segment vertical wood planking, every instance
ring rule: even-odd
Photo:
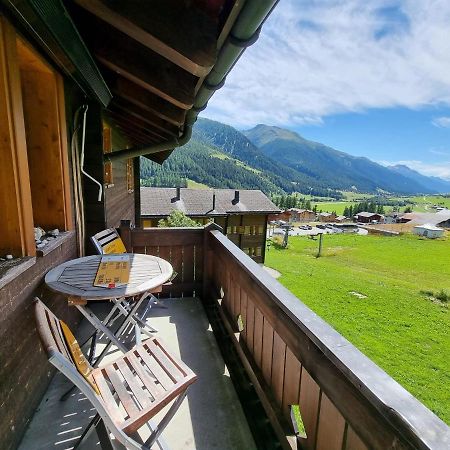
[[[183,281],[183,247],[181,246],[172,246],[171,249],[171,256],[170,261],[172,265],[174,271],[178,274],[174,281],[177,285]]]
[[[183,248],[183,283],[190,283],[194,282],[194,245],[185,245]]]
[[[195,261],[195,271],[194,275],[195,277],[195,281],[199,282],[203,281],[204,273],[203,275],[204,254],[204,250],[202,245],[195,245],[194,250],[195,258],[194,256],[195,260],[196,261],[192,260],[194,264]],[[210,264],[213,264],[212,260]],[[213,265],[216,266],[216,264]]]
[[[282,405],[284,382],[285,363],[286,345],[280,337],[274,330],[273,343],[273,348],[272,371],[272,386],[275,398],[279,407]]]
[[[263,333],[264,317],[259,309],[255,307],[254,333],[253,344],[253,352],[254,360],[258,368],[261,368],[262,349],[263,343]]]
[[[155,256],[159,256],[159,247],[157,246],[146,246],[145,248],[146,254]]]
[[[271,385],[272,366],[273,350],[273,329],[269,322],[264,318],[263,335],[263,343],[262,356],[261,367],[262,373],[267,384]]]
[[[168,261],[172,260],[171,259],[171,248],[168,246],[159,246],[159,257]],[[165,297],[172,297],[171,288],[171,286],[168,286],[164,288],[162,293],[161,294]],[[179,275],[177,275],[173,281],[172,279],[172,283],[175,283]]]
[[[147,254],[146,247],[138,246],[140,247],[133,247],[133,253],[146,254]]]
[[[247,347],[252,355],[254,352],[253,344],[254,342],[254,329],[255,311],[254,304],[252,300],[251,296],[247,295],[247,315],[246,320],[247,318],[245,340]]]
[[[297,358],[296,358],[288,347],[286,351],[285,376],[283,394],[283,398],[282,407],[283,413],[288,421],[290,420],[290,406],[295,405],[299,403],[301,369],[301,365]]]
[[[20,75],[17,58],[16,34],[14,29],[2,15],[0,21],[0,161],[0,179],[2,183],[2,189],[0,189],[0,208],[2,215],[2,230],[0,234],[0,254],[10,253],[16,256],[36,255],[33,228],[33,221],[25,131],[22,97],[20,82]]]
[[[303,366],[301,373],[300,398],[299,406],[307,437],[306,442],[306,446],[307,450],[313,450],[315,447],[319,409],[320,393],[320,388]]]
[[[235,280],[231,271],[230,270],[229,275],[228,293],[227,302],[227,310],[229,318],[230,318],[232,323],[234,323],[234,315],[235,317],[234,306],[235,290],[234,288],[235,284]]]
[[[346,439],[346,443],[344,449],[345,450],[368,450],[368,448],[362,441],[352,428],[349,425],[347,429]]]
[[[247,294],[241,287],[241,314],[243,326],[243,330],[242,330],[241,334],[244,340],[245,341],[246,341],[247,327]]]
[[[234,287],[234,313],[233,322],[236,327],[237,332],[238,330],[238,317],[241,313],[241,290],[240,285],[236,282],[235,286]]]
[[[345,420],[341,414],[324,393],[322,393],[317,434],[317,441],[316,450],[342,450],[345,427]]]

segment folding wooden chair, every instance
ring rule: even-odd
[[[85,430],[74,448],[78,447],[94,426],[97,432],[102,449],[113,449],[110,432],[117,442],[128,449],[149,450],[155,442],[162,448],[167,448],[160,435],[176,412],[186,395],[187,388],[197,379],[196,375],[181,361],[173,356],[164,346],[159,338],[154,337],[145,341],[143,345],[137,346],[113,362],[101,368],[93,368],[84,356],[76,340],[65,323],[59,320],[37,297],[35,303],[35,312],[38,332],[50,362],[77,386],[96,409],[97,414]],[[165,415],[156,426],[149,425],[150,420],[166,406],[172,403]],[[144,441],[137,432],[146,425],[150,431],[150,437]]]
[[[126,249],[120,236],[115,228],[109,228],[98,233],[91,237],[91,241],[99,254],[117,254],[126,253]],[[137,343],[140,342],[140,332],[143,331],[147,336],[151,337],[153,332],[154,334],[158,330],[146,323],[145,319],[148,312],[152,305],[156,305],[161,306],[156,298],[151,294],[149,294],[149,299],[143,312],[139,315],[136,313],[129,317],[129,321],[135,326]],[[121,316],[127,317],[132,308],[132,301],[128,298],[124,297],[122,298],[112,298],[111,300],[114,304],[112,309],[103,321],[103,325],[112,326],[117,319]],[[95,346],[96,333],[90,337],[93,339],[89,359],[92,359]]]

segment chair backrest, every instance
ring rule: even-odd
[[[109,228],[98,233],[91,237],[91,241],[92,241],[96,249],[99,254],[126,253],[126,249],[121,238],[117,232],[117,230],[113,228]]]
[[[35,300],[35,313],[38,332],[49,359],[57,354],[59,359],[63,358],[64,362],[72,365],[78,373],[89,385],[96,394],[100,392],[95,384],[91,375],[93,368],[83,354],[79,344],[67,325],[56,317],[37,297]]]
[[[127,443],[131,449],[141,449],[145,447],[136,445],[136,443],[120,429],[116,425],[109,414],[105,404],[102,398],[88,379],[79,372],[74,361],[70,348],[67,343],[63,328],[66,325],[62,322],[36,297],[35,300],[35,312],[37,328],[41,341],[48,356],[49,362],[53,365],[71,381],[75,384],[93,405],[103,420],[108,429],[125,445]],[[73,341],[76,341],[72,334]]]

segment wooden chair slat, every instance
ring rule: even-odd
[[[124,412],[118,408],[117,402],[116,402],[101,369],[95,369],[92,375],[100,391],[105,407],[105,408],[115,424],[118,426],[124,421],[125,417]]]
[[[143,344],[144,348],[148,348],[160,366],[169,376],[172,380],[175,383],[183,378],[183,375],[173,363],[159,347],[155,343],[152,339],[151,341],[147,341]]]
[[[102,373],[106,372],[107,376],[127,413],[131,417],[135,416],[139,411],[137,407],[135,402],[126,388],[123,382],[120,378],[118,374],[114,365],[107,365]]]
[[[136,401],[137,401],[142,409],[150,406],[152,402],[146,392],[142,387],[140,383],[138,382],[139,378],[134,375],[131,371],[125,360],[117,360],[117,366],[126,382],[133,393]]]
[[[154,398],[158,397],[161,394],[165,392],[161,384],[156,384],[155,382],[142,366],[137,357],[133,353],[127,354],[127,358],[146,388]]]
[[[147,350],[142,347],[136,347],[135,350],[142,359],[148,368],[154,375],[157,380],[165,390],[169,390],[173,387],[174,383],[164,370],[161,369],[161,368],[153,356],[148,353]]]

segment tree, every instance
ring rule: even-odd
[[[181,211],[175,210],[165,219],[161,219],[158,223],[158,227],[162,228],[169,227],[200,227],[201,224],[192,219],[187,216]]]
[[[407,206],[404,211],[404,213],[412,213],[412,209],[411,206]]]

